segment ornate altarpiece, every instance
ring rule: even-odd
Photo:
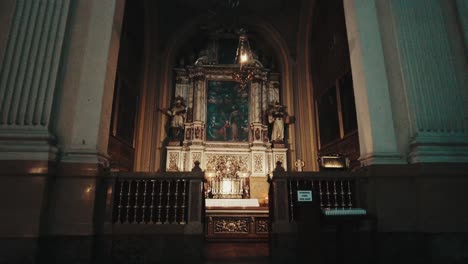
[[[184,138],[182,142],[169,142],[167,146],[166,171],[191,171],[196,160],[200,162],[200,166],[207,178],[206,194],[208,198],[256,198],[260,201],[264,200],[268,193],[266,177],[271,174],[279,160],[285,169],[287,168],[287,147],[272,147],[268,135],[268,124],[265,115],[271,102],[279,101],[279,93],[280,85],[278,73],[272,73],[268,69],[258,68],[255,77],[251,83],[244,89],[235,84],[232,77],[234,72],[240,69],[235,65],[195,65],[175,69],[176,81],[174,95],[183,97],[188,108],[184,132]],[[221,124],[229,119],[227,111],[239,111],[242,117],[236,129],[238,136],[233,138],[232,123],[226,127],[227,131],[223,131]]]

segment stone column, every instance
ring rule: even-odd
[[[51,202],[48,208],[44,225],[45,234],[51,238],[45,241],[47,248],[57,251],[48,255],[55,256],[58,262],[71,262],[68,258],[91,259],[92,240],[95,233],[94,224],[103,220],[95,218],[96,202],[99,198],[96,192],[105,174],[103,170],[107,165],[107,147],[109,132],[111,110],[123,12],[125,0],[101,0],[97,1],[76,1],[70,11],[71,12],[67,38],[64,44],[62,76],[54,115],[56,119],[55,129],[61,152],[57,175],[54,182],[50,187],[49,197]],[[79,250],[72,249],[77,242],[81,242]],[[73,255],[63,255],[59,252],[73,252]]]
[[[200,90],[200,100],[199,98],[200,106],[200,122],[201,120],[204,124],[205,123],[207,118],[206,114],[207,116],[206,110],[207,112],[206,106],[207,108],[207,98],[206,91],[207,89],[205,80],[199,82]],[[195,119],[194,121],[196,121]]]
[[[398,152],[389,93],[389,86],[387,76],[379,26],[379,22],[375,0],[346,0],[344,4],[345,15],[349,46],[357,115],[360,146],[360,160],[364,165],[379,164],[387,164],[402,163],[401,154]]]
[[[397,49],[401,67],[404,91],[407,101],[409,116],[411,141],[409,147],[410,152],[409,157],[411,162],[468,162],[468,109],[465,104],[468,93],[467,92],[466,62],[458,62],[467,55],[463,48],[458,46],[457,39],[449,33],[458,25],[451,21],[451,16],[457,16],[445,11],[450,1],[426,0],[416,0],[412,1],[396,0],[389,3],[393,14]]]
[[[116,68],[117,64],[124,0],[106,0],[104,1],[80,2],[73,11],[75,16],[70,26],[70,36],[66,48],[69,49],[64,60],[67,67],[63,77],[62,90],[59,95],[56,113],[57,118],[56,131],[62,153],[61,160],[67,162],[102,163],[106,161],[111,110]]]
[[[251,83],[251,89],[250,93],[251,97],[249,115],[250,128],[249,129],[249,142],[254,146],[261,146],[264,150],[263,143],[263,133],[264,127],[262,123],[262,116],[261,118],[262,112],[262,87],[263,81],[256,81]]]
[[[205,105],[205,96],[204,98],[205,90],[205,77],[203,76],[199,76],[195,78],[194,79],[194,104],[193,117],[193,121],[201,121],[205,122],[205,120],[206,110],[204,109]]]
[[[251,86],[251,90],[250,92],[251,96],[251,100],[250,105],[251,107],[249,120],[250,118],[250,123],[261,123],[261,110],[262,112],[261,105],[261,98],[262,100],[261,93],[262,83],[260,82],[252,82],[250,86]]]

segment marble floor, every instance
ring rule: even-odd
[[[210,242],[205,245],[204,253],[206,261],[205,264],[216,264],[220,263],[239,264],[269,264],[269,251],[267,243],[247,242]]]

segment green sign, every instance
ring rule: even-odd
[[[310,190],[298,190],[297,193],[297,201],[300,202],[311,202],[312,200],[312,191]]]

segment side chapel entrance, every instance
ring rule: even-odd
[[[169,117],[168,138],[166,145],[166,171],[191,171],[196,163],[205,172],[206,238],[210,240],[241,239],[267,240],[268,236],[268,180],[278,162],[282,167],[287,168],[287,144],[284,134],[288,119],[285,107],[280,103],[280,74],[268,68],[257,58],[252,55],[250,64],[241,66],[223,58],[223,54],[236,54],[235,45],[225,45],[238,39],[238,34],[220,29],[199,53],[199,57],[193,63],[180,65],[174,69],[176,82],[171,106],[160,110]],[[237,51],[243,46],[241,37]],[[174,120],[184,120],[178,124]],[[248,37],[245,32],[241,36]]]
[[[335,117],[328,118],[321,102],[331,98],[326,92],[333,91],[352,93],[351,78],[341,78],[347,81],[334,86],[336,75],[351,77],[343,13],[335,24],[342,23],[341,31],[331,26],[324,37],[313,25],[313,17],[320,19],[316,14],[322,12],[323,7],[310,4],[303,9],[297,42],[298,48],[294,56],[281,33],[267,22],[251,18],[244,21],[247,26],[246,36],[255,55],[244,72],[236,62],[236,52],[239,45],[240,28],[225,28],[217,23],[202,25],[196,21],[176,30],[166,41],[172,44],[161,51],[151,48],[142,53],[135,52],[147,73],[144,77],[144,85],[139,94],[124,94],[129,86],[138,86],[127,81],[137,79],[137,72],[118,66],[116,99],[131,101],[128,107],[123,107],[114,100],[113,126],[109,147],[111,156],[116,156],[123,151],[111,151],[117,138],[126,139],[131,156],[125,169],[139,171],[191,171],[197,162],[206,175],[205,193],[207,206],[211,211],[207,211],[208,232],[213,238],[246,237],[266,237],[268,225],[264,221],[268,215],[268,180],[278,163],[287,171],[298,158],[306,161],[306,170],[318,170],[315,162],[317,154],[326,154],[337,149],[349,151],[340,146],[353,146],[352,153],[357,160],[359,152],[356,121],[336,109],[341,125],[331,124],[334,133],[327,133],[327,123]],[[337,69],[335,76],[326,76],[315,69],[322,66],[314,53],[320,53],[325,62],[337,57],[348,59],[346,65],[338,67],[339,61],[329,64]],[[156,46],[160,36],[148,31],[144,38],[137,42],[129,36],[128,41],[138,43],[140,48]],[[132,109],[132,118],[118,118],[117,114],[122,109]],[[335,1],[340,7],[326,6],[331,10],[343,10],[342,1]],[[143,59],[156,52],[159,60]],[[245,86],[235,78],[249,78]],[[316,38],[324,41],[315,42],[311,32],[319,34]],[[327,20],[322,20],[321,25],[335,25]],[[141,16],[134,15],[135,23],[141,22]],[[250,215],[254,215],[255,221],[245,221]],[[124,30],[137,31],[134,27],[126,26]],[[125,119],[131,124],[118,126]],[[336,17],[333,12],[325,17],[331,18]],[[119,138],[119,134],[132,136]],[[167,122],[166,130],[160,127]],[[293,125],[295,117],[299,125]],[[351,100],[349,109],[354,110]],[[326,45],[328,53],[323,52]],[[325,76],[326,80],[318,80]],[[319,127],[320,134],[316,136]]]

